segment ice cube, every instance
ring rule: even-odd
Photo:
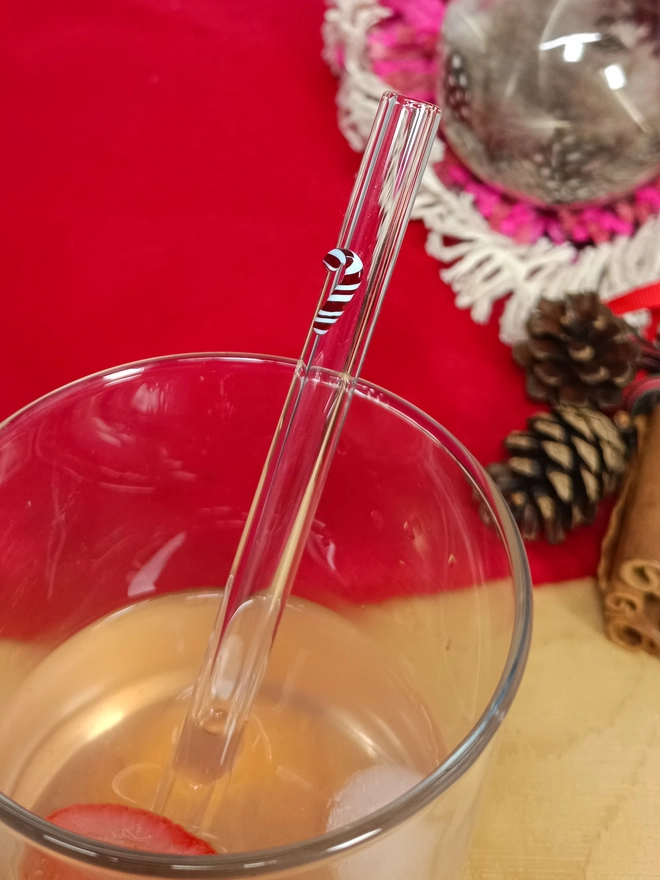
[[[333,798],[327,824],[328,832],[358,820],[383,807],[403,794],[424,778],[418,771],[405,767],[393,765],[376,765],[356,772]]]
[[[337,876],[344,880],[428,880],[432,880],[434,859],[438,832],[425,815],[419,815],[406,820],[403,825],[371,842],[367,841],[354,852],[339,855],[335,865]],[[325,829],[331,831],[358,820],[385,806],[406,792],[424,778],[422,774],[409,768],[392,765],[377,765],[356,772],[333,798]]]

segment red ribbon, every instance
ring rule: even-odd
[[[643,309],[654,311],[660,308],[660,281],[658,281],[635,289],[627,293],[608,301],[607,304],[613,313],[620,316],[626,313]]]
[[[624,391],[624,402],[627,409],[632,415],[636,415],[648,412],[656,405],[660,402],[660,375],[653,375],[649,376],[640,376],[626,387]]]

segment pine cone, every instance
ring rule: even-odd
[[[613,420],[591,408],[560,404],[549,413],[538,413],[527,420],[528,431],[513,431],[503,443],[510,454],[509,462],[490,465],[487,469],[512,511],[524,538],[535,541],[543,532],[548,543],[557,544],[564,540],[566,532],[578,525],[593,522],[599,502],[618,488],[634,443],[635,433],[628,413],[619,411]]]
[[[640,366],[652,374],[660,374],[660,326],[659,324],[655,341],[651,342],[642,339],[640,342],[641,350]]]
[[[611,151],[611,146],[592,139],[580,137],[573,132],[557,129],[548,141],[537,146],[530,157],[537,170],[552,201],[556,203],[568,203],[585,200],[585,181],[592,173],[591,166],[598,168],[598,163],[606,160]]]
[[[445,100],[447,105],[458,119],[464,122],[470,118],[470,81],[463,56],[458,51],[452,51],[446,59],[444,69],[444,80]]]
[[[552,301],[542,298],[538,303],[527,324],[529,339],[514,346],[513,353],[514,360],[527,371],[527,392],[532,399],[583,406],[590,405],[597,409],[610,410],[622,406],[622,390],[635,376],[640,355],[639,342],[624,320],[616,317],[594,292],[569,295],[562,301]]]

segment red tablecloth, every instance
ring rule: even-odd
[[[337,130],[334,102],[336,84],[320,58],[323,0],[7,0],[0,11],[0,290],[3,308],[0,353],[0,416],[45,392],[85,373],[146,356],[195,350],[253,351],[296,355],[300,350],[324,274],[320,258],[335,241],[359,161]],[[500,439],[535,409],[524,398],[522,379],[497,335],[497,322],[481,328],[454,307],[452,294],[438,279],[438,265],[424,253],[425,230],[416,222],[409,230],[367,361],[364,377],[398,392],[440,420],[485,463],[500,457]],[[529,552],[536,583],[594,573],[604,517],[600,523],[571,537],[560,549],[534,544]]]

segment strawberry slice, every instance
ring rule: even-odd
[[[114,804],[82,804],[63,808],[47,817],[50,822],[69,831],[100,841],[129,849],[163,854],[200,855],[216,853],[208,843],[192,835],[181,826],[164,817],[145,810]]]
[[[99,841],[133,850],[163,854],[190,855],[208,855],[217,853],[207,842],[189,833],[181,826],[164,817],[145,810],[114,804],[76,804],[59,810],[47,817],[48,821],[71,832]],[[88,880],[94,875],[93,869],[74,868],[70,861],[61,860],[54,856],[31,850],[24,859],[21,868],[21,880]]]

